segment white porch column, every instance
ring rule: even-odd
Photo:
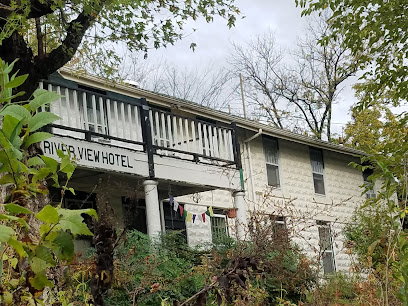
[[[161,230],[161,223],[159,203],[158,194],[158,187],[157,189],[158,182],[153,180],[146,180],[143,182],[145,194],[146,212],[147,234],[152,238],[156,237],[160,234]]]
[[[237,210],[236,220],[237,238],[239,240],[244,240],[246,235],[247,229],[247,214],[246,203],[244,198],[245,192],[243,191],[238,191],[233,193],[234,201],[234,205]]]

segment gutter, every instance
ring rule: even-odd
[[[249,143],[251,141],[262,135],[263,132],[261,128],[260,128],[257,133],[252,136],[248,138],[243,142],[246,147],[248,163],[250,179],[251,193],[252,200],[254,207],[256,198],[254,182],[253,173],[252,160],[252,156]]]

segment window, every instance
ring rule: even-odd
[[[213,243],[216,243],[221,241],[225,239],[228,235],[227,224],[226,217],[221,210],[217,211],[215,209],[214,214],[211,218],[210,216],[211,223],[211,227],[212,239]]]
[[[147,234],[146,213],[146,207],[144,199],[138,199],[126,197],[122,197],[122,205],[124,220],[124,224],[127,230],[133,230],[139,230],[137,231]]]
[[[163,210],[164,216],[165,230],[166,232],[171,231],[180,231],[185,241],[187,242],[186,226],[184,217],[180,215],[179,211],[174,211],[173,207],[168,203],[170,202],[163,202]],[[182,206],[184,205],[180,204],[178,205]]]
[[[374,188],[374,184],[369,178],[373,173],[373,169],[368,168],[363,171],[363,178],[366,188],[367,188],[366,193],[366,197],[367,199],[376,197],[376,194]]]
[[[324,274],[328,274],[335,271],[334,252],[333,253],[332,236],[329,222],[321,221],[317,221],[319,236],[319,243]]]
[[[312,170],[314,185],[315,193],[325,195],[324,176],[324,169],[323,154],[322,150],[314,148],[310,148],[310,155]]]
[[[288,241],[288,233],[286,223],[286,218],[283,216],[272,215],[271,214],[270,219],[272,223],[273,237],[274,241],[279,242],[283,242]]]
[[[268,184],[269,186],[280,187],[279,168],[278,161],[279,163],[279,157],[278,142],[276,139],[268,138],[263,138],[264,148],[264,152],[266,164]]]
[[[70,192],[65,192],[64,198],[61,198],[62,194],[60,188],[50,187],[49,193],[50,199],[52,204],[58,204],[62,202],[63,208],[72,210],[85,209],[93,208],[93,209],[97,210],[96,201],[96,194],[92,193],[92,194],[78,190],[75,190],[75,195]],[[83,221],[92,233],[94,230],[94,221],[93,217],[86,214],[81,214]],[[90,246],[92,243],[92,237],[87,235],[77,235],[75,239],[82,240],[86,240],[90,242]]]

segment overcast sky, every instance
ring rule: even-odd
[[[295,6],[295,0],[237,0],[236,3],[240,9],[245,18],[237,20],[235,28],[229,29],[226,25],[226,21],[220,18],[216,19],[213,23],[207,24],[204,22],[189,22],[185,29],[197,28],[197,32],[191,32],[184,40],[177,42],[174,46],[170,46],[165,49],[154,50],[149,53],[149,61],[164,60],[175,65],[181,69],[192,69],[216,63],[216,65],[225,66],[227,57],[231,49],[231,41],[245,43],[258,35],[264,33],[270,29],[275,33],[277,45],[284,49],[289,49],[295,46],[297,37],[301,37],[304,32],[306,20],[300,16],[301,10]],[[349,108],[356,101],[350,86],[346,86],[344,90],[340,93],[339,103],[334,106],[333,111],[333,132],[341,134],[342,127],[349,119]],[[192,52],[189,47],[192,42],[197,44],[196,52]],[[351,84],[356,81],[354,79],[347,83]]]

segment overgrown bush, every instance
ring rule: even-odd
[[[360,279],[353,278],[346,274],[339,272],[331,275],[325,280],[323,282],[316,290],[312,291],[307,294],[307,302],[316,305],[329,305],[333,304],[340,305],[349,305],[353,303],[358,298],[358,293],[355,286],[359,283]]]
[[[344,232],[347,243],[352,252],[357,258],[357,263],[354,267],[356,271],[362,270],[367,273],[380,268],[386,262],[386,252],[385,252],[387,237],[391,229],[390,225],[384,216],[387,214],[387,208],[379,203],[375,204],[375,199],[370,199],[371,206],[364,205],[356,210],[350,223],[346,225]]]
[[[200,258],[201,252],[188,247],[182,236],[176,232],[165,234],[156,241],[151,241],[148,236],[136,231],[131,231],[127,233],[125,241],[116,249],[115,270],[115,279],[111,293],[106,300],[107,305],[161,305],[163,301],[185,300],[198,291],[205,285],[205,280],[207,275],[202,273],[199,268],[193,266],[196,262],[201,262]]]
[[[108,305],[176,305],[187,300],[198,305],[218,304],[222,303],[230,305],[257,305],[274,304],[281,300],[296,302],[300,300],[305,290],[314,284],[315,277],[309,262],[299,250],[288,241],[284,243],[279,243],[273,240],[264,240],[262,247],[253,241],[239,242],[228,238],[225,244],[214,245],[211,249],[194,249],[189,247],[182,236],[176,233],[163,234],[157,241],[151,241],[148,236],[136,231],[127,232],[126,238],[116,251],[115,268],[115,278],[112,290],[106,300]]]

